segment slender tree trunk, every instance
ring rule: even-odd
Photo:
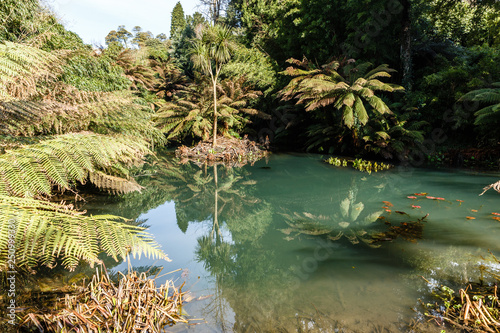
[[[216,80],[213,80],[213,91],[214,109],[214,115],[213,134],[213,147],[215,150],[216,145],[217,127],[217,105],[216,86]]]
[[[402,82],[404,87],[407,91],[411,91],[412,87],[412,66],[411,43],[411,5],[410,0],[402,0],[401,4],[403,5],[402,22],[401,50],[401,56],[403,71],[403,77]]]

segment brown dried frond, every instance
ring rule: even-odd
[[[61,58],[55,54],[50,53],[42,50],[17,43],[6,42],[0,44],[0,99],[7,100],[17,98],[29,98],[37,94],[38,82],[47,81],[54,81],[62,70],[62,66]]]
[[[57,101],[72,105],[76,105],[78,104],[96,102],[106,94],[102,92],[84,91],[80,90],[73,86],[63,82],[59,81],[50,86],[50,90],[49,88],[42,98],[47,101]]]
[[[497,182],[492,184],[491,184],[483,188],[483,192],[479,195],[482,195],[487,191],[492,188],[496,191],[500,193],[500,181]]]
[[[77,130],[82,127],[75,121],[80,112],[78,108],[70,105],[57,102],[38,102],[13,100],[8,102],[0,102],[0,134],[31,136],[37,134],[53,133],[58,134],[72,130]]]
[[[133,192],[137,191],[139,192],[145,188],[140,185],[133,179],[128,180],[120,177],[111,176],[99,171],[95,171],[88,174],[90,182],[100,189],[108,192],[114,194],[124,194]]]

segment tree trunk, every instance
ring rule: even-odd
[[[216,80],[213,80],[213,90],[214,108],[214,115],[213,134],[213,147],[215,150],[216,145],[217,127],[217,105],[216,86]]]
[[[411,44],[411,5],[410,0],[402,0],[401,4],[403,5],[402,22],[401,50],[401,56],[403,71],[403,76],[402,83],[406,91],[411,91],[412,87],[412,67]]]

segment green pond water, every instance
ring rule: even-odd
[[[499,179],[500,174],[422,169],[397,169],[369,174],[324,164],[320,155],[273,154],[268,159],[241,168],[199,167],[193,164],[178,165],[169,156],[163,156],[137,178],[145,188],[142,194],[127,195],[120,199],[91,201],[85,208],[94,213],[112,213],[143,221],[173,262],[160,262],[147,259],[131,260],[134,266],[158,265],[164,267],[164,272],[182,269],[158,280],[174,279],[179,286],[183,281],[193,300],[183,308],[196,325],[176,325],[168,331],[211,332],[319,331],[392,332],[405,331],[407,323],[418,316],[418,298],[428,299],[430,287],[420,276],[435,284],[458,285],[479,276],[478,263],[488,256],[487,250],[500,255],[500,222],[492,218],[492,212],[500,212],[500,195],[492,190],[479,197],[483,187]],[[416,200],[407,197],[422,192],[445,200],[434,200],[419,195]],[[112,270],[125,270],[127,265],[123,262]],[[489,264],[491,271],[500,268]]]

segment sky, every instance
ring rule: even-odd
[[[155,36],[161,33],[165,33],[169,37],[171,13],[178,0],[44,0],[43,2],[51,8],[55,13],[67,30],[75,32],[82,38],[85,43],[95,45],[105,45],[104,40],[105,36],[112,30],[116,30],[119,25],[124,25],[127,30],[131,32],[134,26],[138,26],[142,27],[143,31],[151,31]],[[185,15],[191,15],[198,10],[198,0],[180,0],[181,4],[183,8]]]

